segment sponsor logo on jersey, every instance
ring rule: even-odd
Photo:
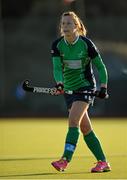
[[[64,60],[64,66],[65,64],[68,68],[73,69],[78,69],[82,67],[82,63],[81,60]]]

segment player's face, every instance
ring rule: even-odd
[[[70,16],[63,16],[61,22],[61,26],[63,33],[63,34],[67,36],[72,34],[76,32],[77,31],[77,27],[75,23],[74,22],[73,18]]]

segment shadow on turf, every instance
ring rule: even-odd
[[[24,160],[22,161],[27,160],[39,160],[48,159],[52,159],[54,158],[49,158],[45,157],[47,158],[43,157],[27,157],[29,158],[25,157],[27,158],[1,158],[0,161],[20,161]]]
[[[18,161],[31,160],[45,160],[46,159],[51,160],[59,158],[60,157],[15,157],[11,158],[0,158],[0,161]],[[89,156],[77,156],[73,158],[75,159],[79,158],[77,159],[82,158],[89,158]]]
[[[74,174],[87,174],[90,172],[69,172],[71,173],[63,172],[57,172],[55,173],[36,173],[22,174],[16,174],[6,175],[0,176],[0,178],[3,177],[14,177],[18,176],[16,177],[27,176],[25,177],[30,176],[39,176],[42,175],[40,176],[53,175],[58,175],[62,174],[60,175],[69,174],[67,175],[71,174],[69,175]],[[54,158],[52,157],[47,157],[49,158],[45,157],[27,157],[21,158],[15,157],[17,158],[1,158],[0,161],[17,161],[32,160],[39,160],[50,159],[50,160]],[[76,157],[74,158],[78,158],[80,157]]]
[[[0,176],[0,178],[3,177],[14,177],[18,176],[16,177],[23,176],[39,176],[42,175],[40,176],[51,175],[61,175],[59,174],[63,175],[68,174],[66,175],[77,174],[88,174],[91,172],[72,172],[68,173],[64,172],[60,173],[62,172],[58,172],[56,173],[34,173],[24,174],[20,174],[8,175]]]

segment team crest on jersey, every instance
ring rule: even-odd
[[[78,55],[80,59],[83,55],[83,51],[82,51],[78,54]]]

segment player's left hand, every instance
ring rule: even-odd
[[[98,95],[99,98],[104,99],[108,97],[107,90],[107,88],[103,87],[101,87],[101,88]]]

